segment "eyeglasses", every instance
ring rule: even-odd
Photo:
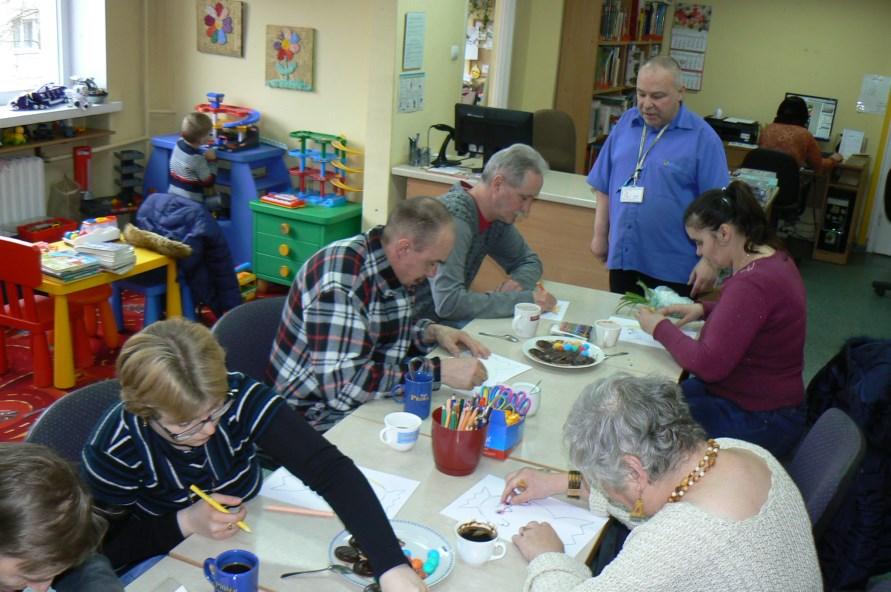
[[[165,433],[169,438],[175,442],[181,442],[195,435],[201,431],[207,423],[212,423],[216,424],[231,407],[235,401],[232,398],[220,407],[209,414],[205,419],[199,420],[192,426],[179,433],[173,433],[156,419],[154,421]]]

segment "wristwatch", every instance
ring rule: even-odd
[[[572,470],[568,472],[568,485],[566,493],[567,497],[574,499],[579,499],[581,495],[582,477],[581,473],[578,471]]]

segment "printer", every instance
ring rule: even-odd
[[[721,139],[726,142],[735,142],[749,144],[756,144],[760,128],[758,122],[730,117],[721,118],[711,117],[705,117],[705,121],[713,128]]]

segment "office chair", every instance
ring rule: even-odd
[[[575,173],[575,160],[576,133],[573,121],[569,115],[563,111],[551,109],[544,109],[533,112],[533,147],[545,158],[552,170]]]
[[[287,296],[261,298],[244,303],[226,312],[212,327],[212,332],[226,352],[226,365],[229,370],[241,372],[250,377],[261,382],[265,382],[266,369],[269,362],[272,347],[287,298]]]
[[[865,451],[865,440],[858,425],[843,411],[837,408],[829,408],[820,416],[802,440],[793,457],[786,467],[789,474],[800,490],[813,526],[814,537],[817,541],[830,523],[859,467]]]
[[[73,391],[59,399],[49,406],[31,427],[26,437],[26,441],[45,445],[76,466],[80,467],[82,450],[99,420],[112,405],[120,400],[120,383],[116,380],[107,380],[93,383]]]
[[[891,222],[891,174],[887,175],[884,190],[884,209],[885,215],[888,221]],[[872,282],[873,288],[878,296],[884,296],[886,290],[891,290],[891,280],[877,280]]]
[[[792,155],[777,151],[759,148],[750,151],[743,160],[742,167],[773,172],[777,175],[779,191],[771,206],[771,224],[775,229],[780,219],[789,224],[794,224],[803,212],[805,208],[806,193],[801,191],[799,167]]]

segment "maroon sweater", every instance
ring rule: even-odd
[[[687,337],[670,320],[659,322],[653,336],[666,347],[678,364],[704,382],[710,392],[728,399],[748,411],[766,411],[800,404],[804,398],[803,370],[806,327],[806,295],[801,277],[794,263],[787,254],[779,252],[771,256],[753,261],[725,281],[719,302],[701,302],[705,310],[705,321],[698,341]]]

